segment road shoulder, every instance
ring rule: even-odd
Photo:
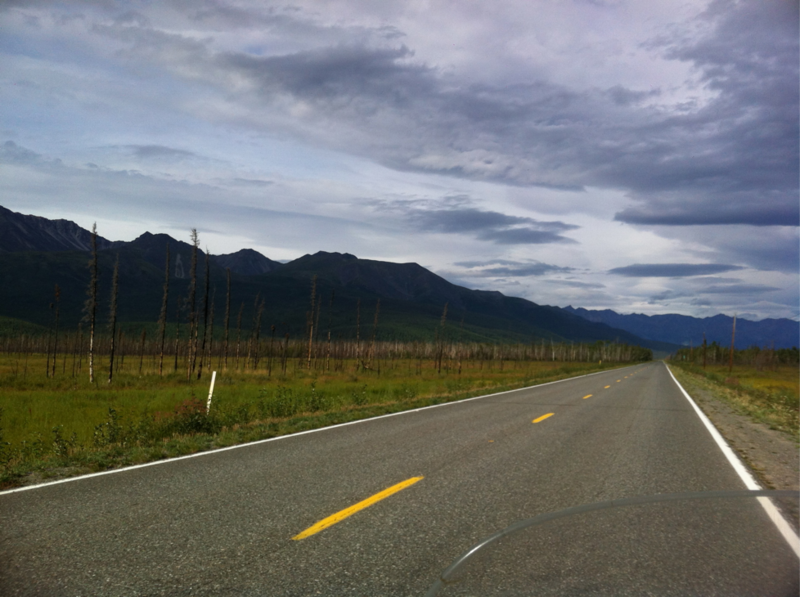
[[[718,395],[725,388],[719,388],[712,382],[687,372],[678,367],[671,367],[672,372],[736,453],[748,467],[761,485],[769,489],[781,489],[800,490],[800,452],[797,444],[788,433],[771,428],[765,424],[737,411]],[[795,511],[791,515],[797,522],[799,514]]]

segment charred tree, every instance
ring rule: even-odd
[[[224,368],[227,370],[228,362],[228,350],[229,334],[230,312],[231,290],[231,275],[230,268],[226,268],[226,303],[224,324],[223,347]]]
[[[60,305],[60,288],[56,283],[54,296],[55,300],[55,312],[54,335],[53,358],[52,369],[52,373],[51,377],[55,377],[56,369],[56,360],[58,352],[59,315]]]
[[[170,254],[169,245],[167,242],[166,251],[165,274],[161,309],[159,319],[159,355],[158,370],[159,376],[163,376],[163,364],[167,314],[169,291],[170,263]]]
[[[109,316],[110,345],[109,360],[109,367],[108,384],[112,382],[114,367],[115,346],[116,334],[117,310],[118,283],[119,273],[119,256],[117,255],[112,278],[112,286]]]
[[[195,228],[191,229],[192,252],[190,270],[190,280],[187,301],[189,324],[188,354],[187,369],[187,379],[191,379],[193,371],[194,373],[197,344],[197,336],[198,332],[197,327],[196,299],[197,271],[197,255],[199,243],[197,232]]]
[[[210,269],[210,259],[208,250],[207,248],[205,258],[205,274],[204,287],[203,310],[203,329],[202,342],[200,348],[200,355],[198,367],[197,379],[201,379],[203,366],[206,355],[206,347],[208,326],[209,310]]]
[[[91,250],[92,256],[89,263],[90,275],[90,281],[87,293],[88,297],[84,306],[84,320],[88,322],[89,326],[89,335],[88,358],[89,377],[90,383],[94,383],[94,361],[95,333],[97,302],[98,276],[97,239],[96,222],[92,225],[91,242]]]

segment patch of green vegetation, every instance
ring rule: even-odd
[[[10,317],[0,316],[0,338],[10,337],[17,338],[23,335],[30,336],[39,336],[47,334],[47,328],[27,321]]]
[[[800,382],[796,366],[777,366],[771,370],[739,366],[730,371],[725,365],[709,366],[705,369],[695,364],[674,361],[669,364],[682,385],[698,387],[709,392],[714,396],[733,407],[736,411],[766,424],[771,428],[787,433],[797,442],[800,429]]]
[[[11,357],[0,357],[0,486],[12,486],[35,474],[37,480],[51,475],[71,475],[162,459],[430,405],[503,390],[527,386],[625,365],[617,363],[501,362],[464,363],[459,373],[455,368],[438,372],[429,360],[421,366],[418,360],[396,360],[378,369],[356,372],[355,362],[345,362],[341,371],[309,371],[301,368],[287,369],[287,375],[230,371],[218,373],[211,410],[205,414],[209,379],[188,382],[183,374],[140,376],[132,371],[119,371],[110,386],[101,375],[96,384],[66,374],[47,379],[43,355],[30,356],[28,374],[23,377],[15,365],[12,374]]]

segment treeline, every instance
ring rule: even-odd
[[[291,334],[286,325],[265,325],[267,298],[257,294],[246,319],[245,304],[231,305],[231,271],[227,268],[224,315],[221,322],[215,322],[216,290],[210,286],[210,254],[206,250],[202,278],[198,276],[199,237],[195,229],[190,233],[192,251],[188,274],[188,287],[184,296],[170,296],[170,247],[166,246],[162,299],[157,324],[143,325],[140,334],[118,323],[119,285],[119,257],[114,266],[106,316],[101,309],[96,225],[92,227],[87,296],[78,330],[60,330],[60,289],[56,284],[50,306],[51,322],[45,335],[23,334],[1,340],[3,352],[15,354],[13,373],[27,375],[29,354],[46,354],[46,376],[87,374],[93,384],[100,366],[109,384],[117,371],[164,375],[185,372],[187,379],[199,379],[211,369],[287,374],[287,369],[342,370],[347,366],[359,371],[376,370],[401,360],[417,361],[416,368],[420,373],[427,362],[439,372],[460,371],[465,363],[504,367],[506,363],[529,361],[588,362],[631,362],[652,360],[652,351],[644,348],[600,341],[593,343],[557,343],[547,339],[515,344],[494,344],[463,342],[463,319],[459,327],[449,324],[447,303],[430,342],[406,342],[379,340],[380,298],[364,314],[363,326],[361,299],[356,302],[354,338],[336,338],[331,327],[335,295],[323,297],[318,294],[316,277],[312,278],[304,331]]]
[[[652,351],[636,346],[613,343],[554,343],[546,340],[524,344],[497,344],[454,342],[424,342],[329,340],[312,341],[310,354],[307,340],[270,335],[266,338],[234,338],[227,346],[218,338],[208,338],[205,351],[195,356],[197,370],[208,372],[212,370],[246,372],[268,375],[287,375],[299,370],[310,370],[322,373],[329,371],[377,372],[388,368],[407,367],[419,375],[432,369],[446,373],[459,373],[463,368],[492,369],[515,368],[532,361],[577,362],[638,362],[652,360]],[[88,334],[75,332],[62,334],[56,346],[53,336],[29,336],[7,337],[0,342],[0,350],[11,357],[11,372],[15,377],[43,371],[32,371],[28,358],[32,355],[47,355],[44,373],[49,377],[62,376],[77,377],[87,372]],[[113,344],[114,372],[144,375],[184,374],[192,357],[189,338],[169,343],[168,349],[162,353],[159,340],[149,338],[144,328],[140,335],[117,334]],[[112,338],[108,334],[95,337],[94,354],[96,371],[106,371],[111,366]],[[37,367],[41,367],[41,359],[36,359]]]
[[[754,346],[744,349],[734,349],[731,357],[731,347],[720,346],[717,342],[697,347],[685,347],[678,350],[671,359],[703,366],[708,365],[726,365],[730,364],[744,366],[751,366],[761,370],[772,370],[781,365],[800,365],[800,350],[796,347],[778,349]]]

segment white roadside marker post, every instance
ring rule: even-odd
[[[216,375],[216,371],[212,372],[212,376],[209,393],[207,403],[207,414],[209,413],[212,399],[215,381]]]

